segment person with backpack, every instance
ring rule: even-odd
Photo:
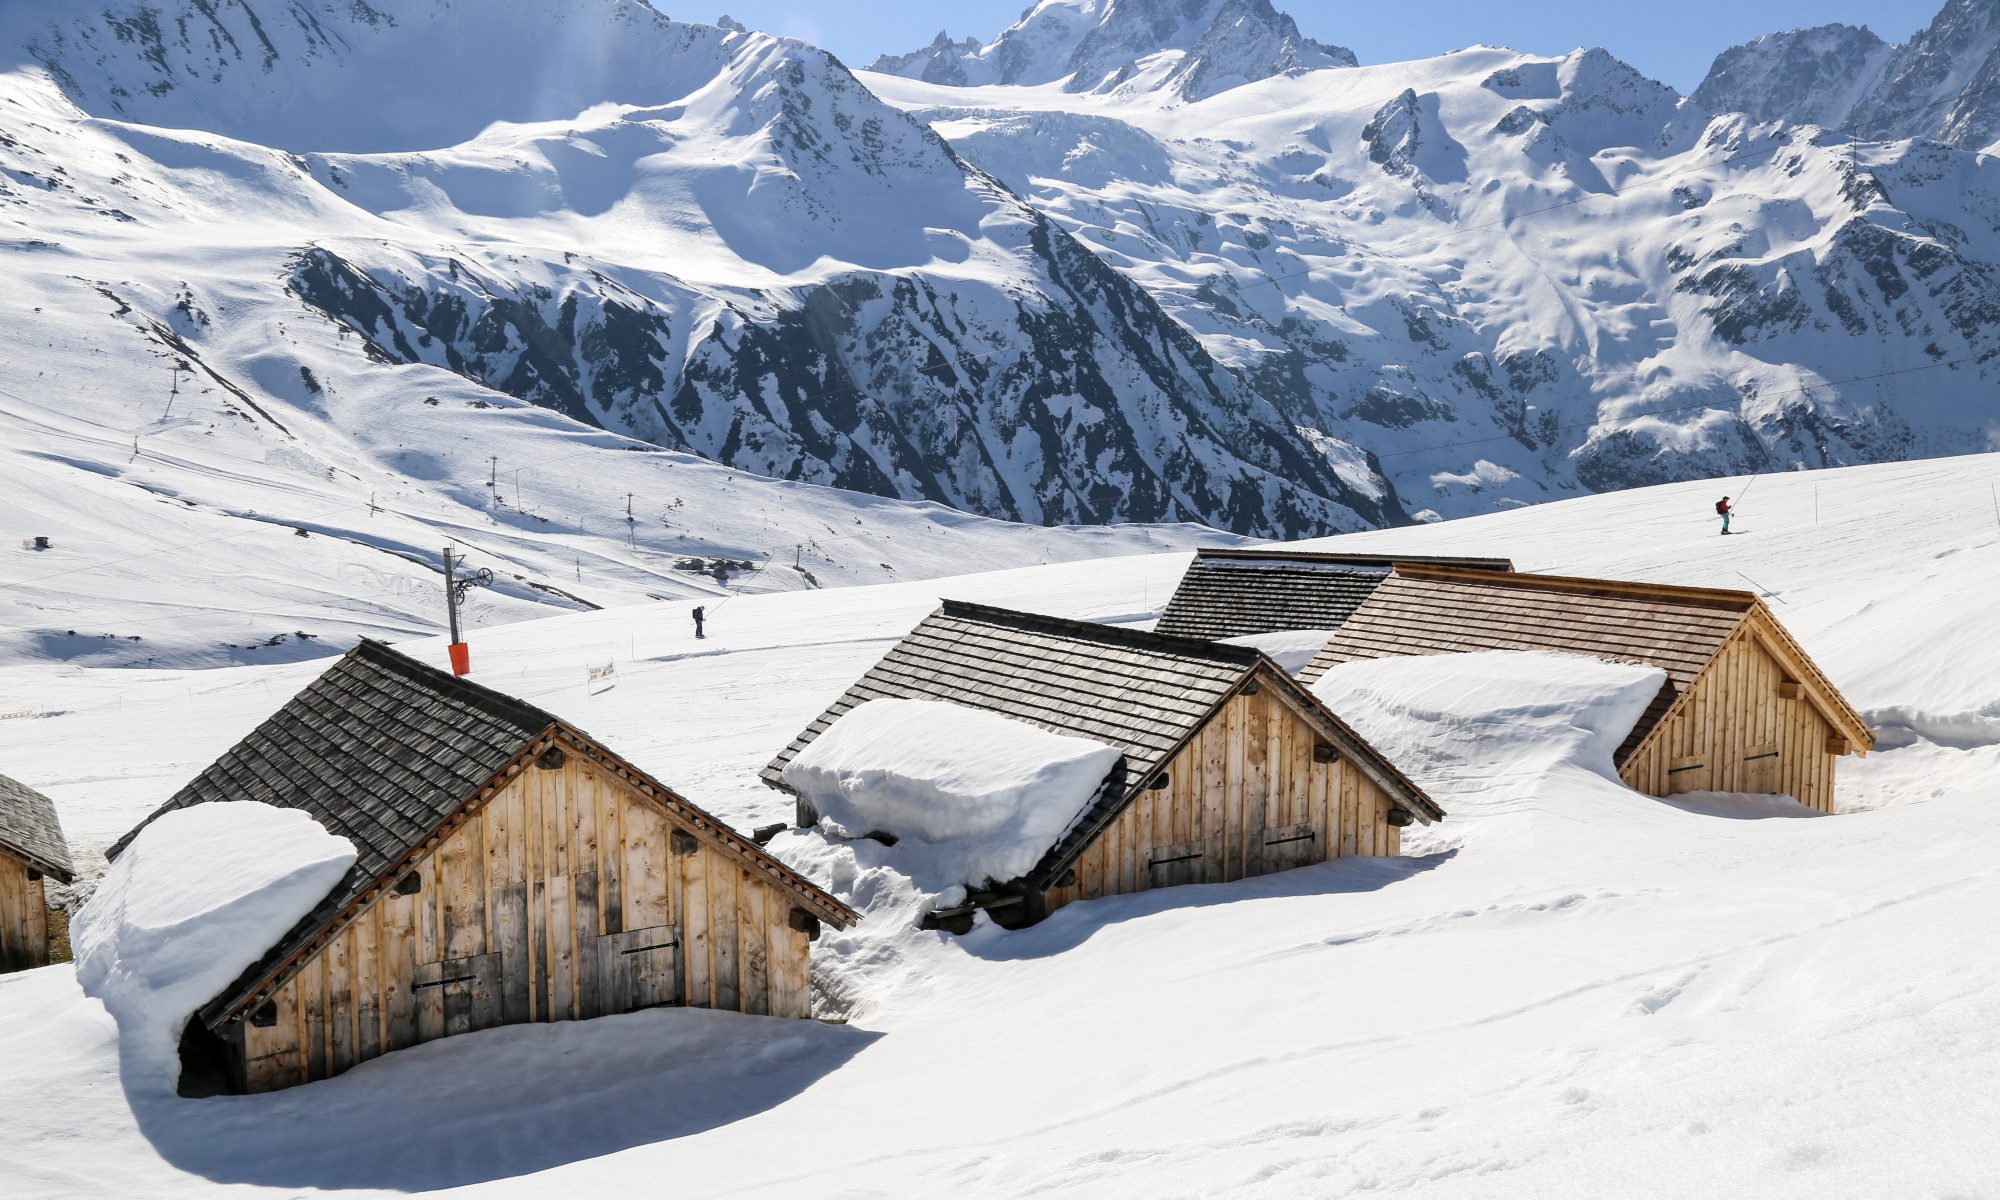
[[[692,616],[695,627],[695,638],[700,639],[705,639],[704,626],[704,609],[701,605],[692,610]]]
[[[1722,524],[1721,533],[1727,536],[1730,532],[1730,522],[1733,511],[1729,501],[1729,497],[1725,496],[1716,503],[1715,511],[1721,518]]]

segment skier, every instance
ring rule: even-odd
[[[1715,511],[1721,518],[1722,524],[1721,533],[1727,536],[1730,532],[1730,521],[1733,510],[1729,501],[1729,497],[1725,496],[1716,504]]]
[[[697,606],[691,611],[695,627],[695,638],[700,639],[705,639],[704,626],[704,610],[703,606]]]

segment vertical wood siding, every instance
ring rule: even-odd
[[[331,1076],[385,1052],[444,1036],[508,1023],[580,1019],[660,1004],[685,1004],[791,1017],[809,1017],[808,935],[791,927],[792,897],[700,841],[691,853],[675,853],[673,819],[645,797],[572,750],[556,771],[528,767],[414,866],[419,889],[406,896],[390,885],[274,994],[275,1024],[236,1021],[241,1043],[240,1087],[258,1092]]]
[[[1312,761],[1317,733],[1272,687],[1230,699],[1168,764],[1168,786],[1144,792],[1081,853],[1075,865],[1075,882],[1046,892],[1049,912],[1078,900],[1196,882],[1224,882],[1350,855],[1396,855],[1400,849],[1400,829],[1386,823],[1392,805],[1381,789],[1344,758],[1329,765]]]
[[[44,881],[30,878],[31,869],[26,862],[0,851],[0,972],[10,972],[42,966],[48,963],[47,906]]]
[[[1820,812],[1833,812],[1836,757],[1825,749],[1834,729],[1805,696],[1785,699],[1778,689],[1790,676],[1761,640],[1753,626],[1746,624],[1735,633],[1691,686],[1683,703],[1623,766],[1620,777],[1634,789],[1658,796],[1707,791],[1785,794]]]

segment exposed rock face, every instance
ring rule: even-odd
[[[1147,292],[956,154],[927,127],[883,103],[823,51],[735,28],[676,23],[631,0],[436,0],[389,14],[350,0],[117,0],[86,16],[55,0],[34,0],[17,41],[84,111],[194,131],[172,157],[219,164],[217,203],[272,213],[253,237],[290,261],[279,279],[258,265],[248,306],[303,306],[360,334],[354,348],[381,365],[429,364],[586,422],[774,477],[828,484],[1039,524],[1190,520],[1264,535],[1311,535],[1406,519],[1358,447],[1308,448],[1293,419],[1224,367]],[[139,209],[149,184],[126,177],[101,183],[106,202]],[[263,143],[256,169],[236,164],[245,142]],[[203,225],[202,238],[231,238],[232,222]]]
[[[1711,112],[1740,112],[1762,121],[1783,120],[1833,127],[1846,123],[1857,102],[1871,90],[1895,49],[1864,27],[1831,24],[1811,29],[1773,33],[1721,53],[1691,98]]]
[[[1840,25],[1768,35],[1722,53],[1694,96],[1712,110],[1741,112],[1762,119],[1847,127],[1869,141],[1923,136],[1965,149],[1982,149],[2000,140],[2000,5],[1991,0],[1948,0],[1928,26],[1902,45],[1886,45],[1869,30]]]
[[[930,47],[907,54],[881,56],[868,69],[947,85],[1013,84],[1036,85],[1063,80],[1068,91],[1087,92],[1133,84],[1168,87],[1183,99],[1198,100],[1252,81],[1313,69],[1356,65],[1352,51],[1304,38],[1291,17],[1275,10],[1269,0],[1042,0],[988,44],[970,38],[955,44],[942,32]],[[1149,64],[1165,71],[1144,71]]]
[[[1358,62],[1350,50],[1305,39],[1290,16],[1276,11],[1268,0],[1228,0],[1195,46],[1168,74],[1169,83],[1183,97],[1195,101],[1268,77],[1330,67],[1354,67]]]
[[[2000,263],[1982,232],[2000,226],[2000,162],[1926,141],[1864,148],[1733,114],[1717,117],[1599,49],[1551,59],[1481,48],[1418,64],[1359,69],[1351,79],[1265,80],[1198,107],[1081,95],[1057,112],[1044,90],[1017,108],[998,87],[959,102],[883,87],[931,110],[961,155],[993,173],[1155,295],[1227,365],[1295,420],[1309,445],[1322,433],[1367,448],[1408,508],[1455,516],[1573,493],[1798,465],[1829,465],[1988,448],[2000,427],[1988,399],[1992,337],[2000,334]]]
[[[1966,149],[1985,147],[2000,137],[2000,4],[1990,0],[1948,0],[1931,24],[1894,52],[1877,83],[1856,107],[1851,119],[1870,137],[1926,136]]]

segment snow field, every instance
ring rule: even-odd
[[[780,834],[770,848],[869,912],[862,924],[816,943],[816,983],[851,1022],[841,1027],[675,1011],[448,1039],[279,1096],[191,1102],[137,1092],[120,1083],[115,1024],[62,967],[0,980],[0,1172],[26,1196],[286,1194],[319,1187],[373,1196],[436,1188],[485,1197],[647,1189],[666,1176],[691,1194],[1272,1195],[1871,1197],[1985,1195],[2000,1171],[1987,1134],[2000,1117],[2000,969],[1975,934],[2000,916],[2000,833],[1992,820],[2000,751],[1966,715],[1993,711],[2000,645],[1991,640],[2000,533],[1985,494],[2000,465],[1992,455],[1654,488],[1316,544],[1319,548],[1508,555],[1522,568],[1742,588],[1747,577],[1865,714],[1902,713],[1901,735],[1864,761],[1842,760],[1838,816],[1781,820],[1782,806],[1693,796],[1670,805],[1625,791],[1588,766],[1611,733],[1624,669],[1550,672],[1535,717],[1572,749],[1446,736],[1435,752],[1440,841],[1398,861],[1346,860],[1268,877],[1073,905],[1025,932],[981,927],[961,938],[911,929],[920,899],[880,845]],[[696,644],[679,605],[636,607],[515,624],[474,637],[475,678],[551,707],[743,830],[787,816],[791,802],[754,772],[943,596],[1130,623],[1155,615],[1187,561],[1176,554],[730,601]],[[290,694],[314,669],[295,665],[200,672],[6,669],[0,690],[45,695],[51,716],[0,722],[8,772],[56,797],[80,864]],[[1443,684],[1382,681],[1385,721],[1466,702]],[[1746,537],[1717,538],[1706,511],[1723,491],[1740,499]],[[624,642],[616,686],[592,691],[582,670]],[[441,638],[405,645],[442,664]]]

